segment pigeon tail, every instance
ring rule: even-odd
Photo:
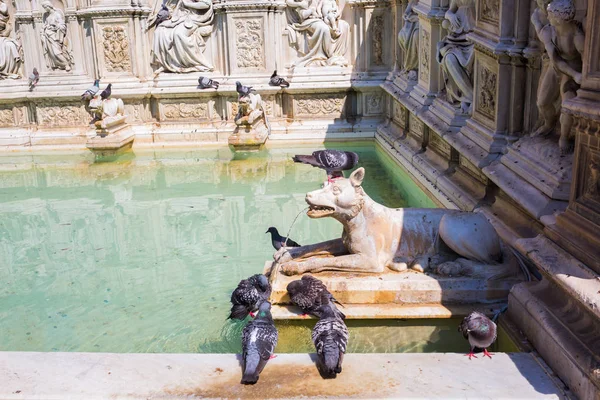
[[[246,318],[248,316],[249,312],[245,306],[243,305],[238,304],[234,304],[231,309],[230,315],[229,315],[228,319],[237,319],[242,320]]]
[[[339,368],[340,362],[340,352],[335,350],[331,352],[327,351],[323,354],[318,354],[317,366],[319,371],[321,375],[324,379],[334,379],[337,377],[337,373],[341,372],[341,368]]]

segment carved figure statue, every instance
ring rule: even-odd
[[[22,55],[22,49],[19,43],[10,37],[11,29],[8,7],[4,0],[0,0],[0,79],[7,79],[5,78],[16,79],[21,78],[19,72],[23,60]]]
[[[585,36],[582,26],[575,18],[575,6],[572,0],[554,0],[547,6],[547,14],[550,24],[542,28],[538,33],[540,39],[544,45],[549,57],[553,71],[548,71],[544,76],[539,89],[538,106],[545,123],[533,135],[544,135],[552,131],[556,121],[556,109],[553,101],[556,91],[560,92],[561,103],[576,96],[576,92],[580,87],[582,76],[582,56],[584,48]],[[572,116],[563,112],[560,116],[561,132],[559,142],[560,153],[564,155],[573,151],[573,144],[570,138],[570,133],[572,125]]]
[[[238,97],[238,111],[234,120],[235,124],[239,126],[242,125],[252,125],[260,119],[262,119],[270,132],[270,126],[260,94],[256,93],[249,93],[249,94]]]
[[[104,122],[104,126],[111,121],[119,119],[124,116],[124,102],[119,98],[112,98],[102,99],[101,94],[97,94],[90,100],[89,109],[94,118],[91,123],[95,123],[96,124]]]
[[[286,0],[286,11],[288,22],[287,32],[290,44],[303,56],[294,63],[295,67],[340,65],[345,67],[348,63],[345,57],[349,41],[349,24],[340,18],[339,8],[336,0]]]
[[[162,22],[155,28],[153,40],[152,55],[152,62],[156,66],[155,73],[157,74],[162,72],[185,73],[197,71],[203,72],[215,70],[213,66],[203,55],[206,45],[205,38],[211,34],[213,29],[212,24],[214,17],[214,12],[211,0],[168,0],[166,6],[171,9],[171,18]],[[156,0],[155,13],[159,12],[163,3],[162,0]]]
[[[430,268],[436,268],[436,272],[445,275],[475,274],[479,271],[489,271],[494,264],[501,268],[504,255],[499,236],[482,214],[445,209],[389,208],[375,202],[366,194],[361,186],[365,175],[364,168],[358,168],[347,178],[340,178],[320,189],[306,194],[306,201],[310,207],[307,215],[312,218],[332,217],[343,225],[342,238],[307,246],[281,248],[274,256],[284,274],[291,275],[309,272],[334,271],[380,273],[387,267],[395,271],[403,271],[411,268],[420,271]]]
[[[474,44],[468,41],[466,37],[474,28],[475,24],[474,15],[475,7],[474,0],[451,0],[449,8],[446,13],[442,26],[449,31],[447,36],[437,44],[438,58],[443,73],[448,101],[454,104],[459,104],[462,113],[469,113],[473,99],[473,75],[474,53]]]
[[[74,62],[69,40],[67,36],[67,26],[65,22],[64,13],[60,10],[55,8],[49,0],[44,0],[41,5],[45,11],[43,19],[44,23],[41,33],[42,46],[47,67],[54,70],[59,69],[69,72]]]
[[[419,20],[418,15],[414,12],[413,8],[418,2],[418,0],[410,0],[405,11],[403,16],[404,24],[398,35],[398,42],[403,52],[403,60],[402,73],[408,74],[408,78],[411,80],[416,80],[418,76],[418,71],[419,57],[418,53],[419,39]]]

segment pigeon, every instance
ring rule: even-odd
[[[81,100],[84,101],[89,101],[96,95],[99,90],[99,86],[100,80],[96,79],[94,82],[93,86],[89,87],[81,96]]]
[[[295,162],[307,164],[327,170],[328,182],[330,183],[337,178],[343,177],[342,171],[352,169],[357,163],[359,158],[357,154],[353,152],[329,149],[312,152],[312,155],[295,155],[292,160]]]
[[[317,368],[323,378],[328,379],[336,378],[337,374],[342,372],[342,363],[344,355],[346,351],[349,334],[348,330],[344,322],[335,314],[334,309],[329,306],[329,297],[324,293],[322,293],[322,307],[321,317],[314,327],[312,331],[311,337],[316,349],[317,355]]]
[[[100,96],[102,100],[108,99],[110,97],[112,90],[111,91],[112,86],[113,85],[109,83],[107,87],[101,92]]]
[[[170,12],[166,5],[164,1],[162,2],[161,8],[156,15],[154,19],[151,23],[147,28],[146,31],[150,30],[152,27],[156,27],[158,26],[163,22],[171,18],[170,13]]]
[[[289,294],[292,303],[301,308],[305,315],[310,314],[320,318],[323,310],[322,297],[323,293],[329,300],[327,307],[332,308],[334,313],[341,319],[345,319],[345,315],[332,303],[336,302],[341,305],[326,288],[322,281],[309,275],[304,275],[301,279],[290,282],[287,286],[287,290]]]
[[[258,381],[260,372],[261,373],[269,359],[274,358],[273,354],[278,340],[278,333],[271,314],[271,304],[266,301],[260,305],[258,313],[255,319],[248,323],[245,327],[242,334],[242,360],[243,375],[241,380],[241,384],[254,384]]]
[[[245,86],[240,83],[242,82],[236,81],[236,90],[238,93],[240,98],[241,97],[247,96],[253,91],[252,87]]]
[[[300,247],[301,245],[291,239],[281,236],[278,231],[275,227],[269,227],[265,233],[271,233],[271,238],[272,244],[276,251],[283,247]]]
[[[486,349],[496,340],[497,334],[497,328],[496,324],[483,314],[475,311],[464,318],[458,328],[458,329],[469,342],[471,347],[470,351],[467,355],[470,359],[473,357],[477,358],[474,354],[475,347],[483,349],[484,356],[493,357]]]
[[[204,89],[211,88],[218,89],[220,83],[216,81],[206,77],[200,76],[198,80],[198,86],[200,89]]]
[[[284,87],[286,88],[290,86],[289,82],[288,82],[283,78],[278,75],[276,69],[271,76],[269,83],[270,86],[277,86]]]
[[[263,302],[268,300],[271,294],[271,286],[264,274],[256,274],[247,279],[240,281],[237,287],[232,293],[231,298],[232,307],[228,319],[237,319],[244,320],[249,313],[254,318],[254,311],[258,310],[260,304]]]
[[[34,66],[32,74],[29,77],[29,82],[28,80],[29,85],[29,89],[30,91],[33,90],[38,83],[40,78],[38,70]]]

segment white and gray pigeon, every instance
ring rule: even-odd
[[[288,81],[278,75],[276,69],[271,76],[270,78],[269,85],[272,86],[277,86],[285,88],[289,87],[290,85]]]
[[[38,70],[34,66],[32,73],[29,77],[28,82],[29,86],[29,90],[31,91],[35,88],[38,83],[40,78]]]
[[[329,307],[330,302],[328,297],[323,293],[321,317],[313,328],[311,337],[316,349],[317,355],[317,368],[323,378],[328,379],[336,378],[337,374],[342,372],[342,364],[349,337],[349,332],[343,320],[335,313],[334,308]]]
[[[96,78],[93,85],[87,89],[86,90],[81,96],[81,100],[84,101],[89,101],[96,95],[99,90],[99,86],[100,80]]]
[[[236,90],[240,97],[248,96],[253,90],[252,87],[242,85],[241,82],[237,81],[236,82]]]
[[[483,349],[484,356],[492,358],[492,354],[487,351],[487,347],[491,346],[496,339],[497,335],[497,328],[496,324],[483,314],[475,311],[464,318],[458,328],[458,329],[469,342],[470,346],[470,351],[467,355],[470,359],[473,357],[477,358],[474,354],[474,349],[477,348]]]
[[[301,245],[289,238],[284,237],[279,234],[278,230],[274,227],[269,227],[265,233],[271,233],[271,239],[273,247],[278,250],[285,245],[285,247],[300,247]]]
[[[301,279],[290,282],[286,287],[292,303],[302,309],[305,315],[309,314],[321,318],[323,307],[322,300],[324,294],[329,300],[326,307],[331,308],[337,317],[341,319],[345,319],[345,315],[340,311],[337,308],[333,303],[336,302],[341,305],[328,290],[324,283],[318,279],[310,275],[303,275]]]
[[[271,286],[266,276],[262,274],[255,274],[247,279],[241,280],[231,296],[231,301],[232,305],[229,319],[237,319],[244,320],[249,314],[254,317],[253,313],[258,309],[261,303],[268,300],[271,294]]]
[[[212,79],[206,77],[200,76],[198,80],[198,88],[201,89],[206,89],[211,88],[218,89],[220,83]]]
[[[327,173],[328,181],[329,182],[336,178],[343,177],[342,171],[352,169],[358,162],[359,157],[356,153],[348,151],[343,151],[331,149],[326,149],[313,152],[312,155],[295,155],[292,160],[295,162],[307,164],[320,168],[325,169]]]
[[[278,332],[275,326],[271,313],[271,304],[265,300],[260,306],[256,318],[247,324],[242,333],[242,363],[243,375],[241,381],[242,384],[255,384],[258,380],[260,374],[269,360],[274,357],[274,351],[278,341]]]

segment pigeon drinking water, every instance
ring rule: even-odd
[[[242,360],[243,375],[241,381],[242,384],[255,384],[258,380],[260,374],[269,360],[274,357],[273,355],[278,339],[278,333],[271,314],[271,304],[265,300],[260,306],[256,318],[247,324],[244,329],[242,335]]]
[[[492,358],[492,354],[487,351],[487,347],[491,346],[496,339],[497,335],[497,328],[496,324],[483,314],[475,311],[464,318],[458,328],[458,329],[469,342],[471,347],[470,351],[467,355],[470,359],[473,357],[477,358],[474,354],[474,350],[476,347],[484,350],[483,352],[485,356]]]
[[[171,18],[169,9],[167,7],[165,3],[165,1],[162,2],[161,8],[158,12],[155,17],[148,26],[146,30],[147,31],[151,29],[153,27],[157,27],[162,23],[167,20]]]
[[[38,83],[40,78],[38,70],[34,66],[32,73],[29,77],[28,84],[29,82],[29,89],[30,91],[33,90]]]
[[[293,162],[304,163],[327,170],[328,182],[332,183],[332,180],[343,176],[342,171],[352,169],[357,163],[359,158],[356,153],[348,151],[342,151],[330,149],[314,151],[311,155],[295,155],[293,158]]]
[[[275,227],[269,227],[265,233],[271,233],[271,238],[272,244],[276,251],[285,245],[285,247],[300,247],[300,244],[291,239],[281,236],[278,231]],[[286,241],[287,238],[287,243]]]
[[[253,90],[252,87],[245,86],[240,83],[242,82],[236,81],[236,90],[240,97],[248,96]]]
[[[326,294],[322,293],[321,317],[314,327],[312,331],[311,337],[316,349],[317,357],[317,367],[322,377],[326,379],[336,378],[337,374],[342,372],[342,363],[344,355],[346,351],[349,335],[348,329],[343,321],[329,305],[330,301]]]
[[[286,88],[290,86],[289,82],[288,82],[283,78],[278,75],[277,76],[277,71],[275,70],[272,75],[270,79],[269,84],[271,86],[278,86]]]
[[[96,79],[94,82],[93,86],[89,87],[81,96],[81,100],[84,101],[89,101],[96,95],[99,90],[99,86],[100,80]]]
[[[324,294],[329,300],[327,307],[332,309],[335,315],[341,319],[345,319],[345,315],[339,311],[333,302],[340,304],[327,289],[322,281],[309,275],[303,275],[301,279],[290,282],[287,286],[287,290],[289,294],[291,302],[302,309],[305,314],[310,314],[320,318],[323,310],[322,297]]]
[[[228,319],[237,319],[244,320],[249,313],[252,317],[254,311],[258,310],[261,303],[268,300],[271,294],[271,287],[265,275],[261,274],[256,274],[247,279],[240,281],[237,287],[232,293],[231,298],[232,307]]]
[[[206,89],[211,88],[218,89],[220,83],[216,81],[206,77],[200,76],[198,80],[198,88],[202,89]]]
[[[111,91],[112,85],[110,82],[107,87],[101,92],[100,96],[102,100],[108,99],[110,97],[112,90]]]

